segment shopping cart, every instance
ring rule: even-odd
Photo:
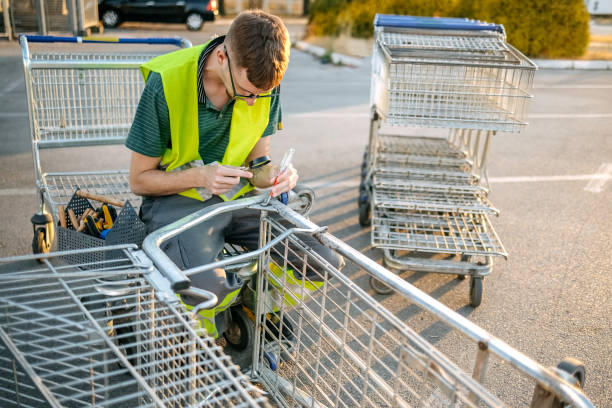
[[[167,280],[135,245],[118,246],[0,259],[0,407],[107,407],[111,408],[158,407],[244,407],[269,406],[261,390],[253,386],[213,340],[197,329],[189,313],[183,309]],[[64,262],[64,257],[104,251],[114,251],[123,254],[92,269],[88,264],[70,265]],[[187,290],[201,297],[204,308],[217,301],[210,292]]]
[[[487,160],[492,136],[499,132],[517,132],[526,126],[525,117],[536,65],[506,42],[503,26],[462,19],[377,15],[375,19],[375,37],[372,61],[370,136],[362,165],[359,201],[359,220],[362,226],[371,225],[372,246],[383,249],[385,263],[389,268],[456,274],[461,278],[470,275],[470,304],[475,307],[481,304],[483,294],[483,278],[491,273],[494,257],[508,256],[488,217],[500,214],[488,199]],[[390,288],[372,278],[370,285],[380,294],[391,293]]]
[[[93,161],[104,162],[101,151],[93,153],[76,149],[94,146],[123,144],[130,128],[144,85],[139,68],[141,64],[173,47],[191,47],[191,42],[181,38],[118,38],[31,36],[21,35],[20,40],[22,50],[35,176],[40,209],[32,218],[34,234],[33,249],[35,253],[48,252],[54,239],[53,225],[57,222],[57,207],[68,203],[74,192],[79,189],[121,200],[129,199],[136,207],[139,203],[139,198],[131,194],[128,182],[128,170],[92,171],[90,167],[74,169],[67,171],[48,171],[41,159],[41,149],[75,148],[72,158],[88,153]],[[140,44],[149,49],[144,51],[133,51],[134,44]],[[38,50],[31,51],[32,43],[39,43]],[[93,166],[92,160],[87,160],[86,165]],[[127,50],[123,45],[132,45]],[[83,44],[88,44],[87,50]]]
[[[252,297],[242,296],[242,304],[235,306],[252,319],[248,328],[240,321],[242,336],[254,336],[251,378],[259,382],[280,407],[372,407],[447,406],[491,407],[514,406],[550,407],[565,406],[588,407],[593,406],[578,388],[584,382],[584,367],[576,360],[564,360],[557,369],[543,367],[395,275],[276,200],[264,206],[265,197],[257,196],[208,207],[150,234],[142,245],[144,251],[176,291],[189,287],[189,276],[213,268],[226,268],[257,257],[257,271],[240,275],[248,282],[243,290]],[[184,271],[179,270],[160,248],[164,241],[212,217],[243,208],[262,210],[259,250],[243,253]],[[410,307],[391,310],[376,301],[357,285],[351,277],[370,276],[390,287],[409,302]],[[297,234],[311,234],[327,247],[344,257],[346,264],[342,273],[302,242]],[[278,272],[292,269],[293,277]],[[274,316],[278,323],[270,323]]]

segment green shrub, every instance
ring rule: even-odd
[[[337,20],[338,14],[347,7],[348,1],[346,0],[316,0],[310,5],[309,24],[309,32],[314,35],[320,36],[327,35],[336,36],[340,34],[340,26]]]
[[[316,0],[311,7],[310,30],[314,35],[337,35],[344,33],[363,38],[371,37],[373,32],[373,20],[376,13],[429,16],[467,17],[504,25],[510,43],[529,56],[556,58],[565,57],[576,57],[582,55],[586,49],[589,39],[589,16],[582,0],[532,0],[528,2],[513,0]]]

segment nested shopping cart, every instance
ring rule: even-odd
[[[86,166],[105,161],[104,152],[87,150],[86,147],[123,144],[130,128],[144,85],[139,66],[153,57],[174,48],[192,46],[188,40],[180,38],[118,38],[31,36],[22,35],[20,39],[22,51],[36,185],[40,206],[39,212],[32,217],[33,231],[33,250],[37,253],[48,252],[54,239],[53,225],[58,222],[57,207],[68,203],[76,189],[81,189],[123,201],[129,198],[133,205],[139,205],[139,198],[131,194],[128,182],[128,171],[124,169],[98,171]],[[56,163],[58,149],[71,148],[71,163]],[[52,160],[42,161],[42,150],[53,149],[53,154],[43,155]],[[141,46],[141,51],[134,51],[134,44]]]
[[[155,268],[145,254],[134,245],[125,245],[0,259],[0,407],[106,407],[111,408],[178,407],[260,407],[269,406],[261,390],[256,388],[214,341],[198,330],[188,312],[182,308],[167,279]],[[115,252],[112,260],[94,264],[67,264],[64,257],[85,257],[90,252]],[[204,307],[217,299],[206,291],[197,291]]]
[[[584,381],[584,368],[577,360],[566,359],[558,367],[545,368],[414,287],[383,267],[276,200],[264,206],[265,197],[258,196],[208,207],[154,232],[145,239],[143,249],[172,288],[179,290],[189,287],[189,276],[211,268],[230,268],[256,258],[257,268],[240,268],[239,274],[245,281],[237,308],[238,337],[253,337],[251,379],[259,384],[279,406],[286,407],[484,407],[522,406],[541,407],[571,406],[586,407],[593,406],[578,388]],[[244,208],[261,210],[260,246],[258,250],[234,255],[210,264],[180,271],[160,249],[164,241],[212,217]],[[354,278],[366,275],[385,283],[411,304],[409,308],[394,302],[386,306],[378,302],[356,284]],[[300,234],[310,234],[345,260],[342,271],[330,264],[303,241]],[[283,270],[292,270],[292,275],[278,273]],[[232,344],[244,344],[236,339]]]
[[[0,259],[0,399],[2,407],[242,407],[269,406],[264,391],[281,407],[450,407],[557,406],[593,407],[580,388],[584,381],[584,367],[576,360],[564,360],[558,368],[545,368],[414,287],[276,200],[265,206],[266,196],[257,196],[205,208],[149,235],[140,251],[134,244]],[[257,251],[232,254],[212,264],[180,271],[158,247],[167,239],[218,214],[245,208],[262,210],[260,244]],[[216,267],[237,271],[246,282],[238,304],[232,307],[250,320],[233,321],[239,329],[235,336],[248,338],[251,360],[239,369],[194,319],[199,309],[206,309],[218,301],[213,294],[190,286],[189,274]],[[369,275],[393,288],[413,305],[407,310],[393,310],[377,302],[347,276]],[[301,240],[299,234],[310,234],[346,260],[343,272],[331,265]],[[67,264],[65,258],[100,251],[121,252],[102,264]],[[201,303],[188,313],[179,301],[177,293],[199,298]],[[293,281],[277,271],[293,269]],[[256,270],[243,266],[256,259]],[[247,367],[250,377],[243,374]]]
[[[483,277],[491,273],[494,257],[506,257],[507,253],[491,224],[490,217],[500,213],[488,199],[487,160],[492,136],[499,132],[518,132],[526,126],[525,118],[536,66],[520,52],[507,43],[503,26],[462,19],[377,15],[375,19],[375,37],[372,61],[370,134],[362,165],[359,201],[359,220],[362,226],[371,225],[371,244],[383,250],[385,263],[389,268],[456,274],[459,278],[470,277],[470,304],[475,307],[481,304],[483,294]],[[390,288],[372,278],[370,284],[377,293],[391,293]]]

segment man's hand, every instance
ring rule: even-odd
[[[271,189],[272,196],[275,197],[279,196],[281,193],[288,192],[293,189],[296,185],[299,178],[298,172],[290,162],[284,172],[278,174],[278,177],[274,177],[271,181],[272,186]],[[276,184],[273,183],[276,181]]]
[[[290,163],[283,173],[279,174],[280,169],[278,165],[269,164],[253,171],[254,175],[253,179],[251,180],[252,184],[259,188],[266,188],[271,187],[270,191],[274,197],[279,196],[281,193],[291,191],[295,186],[299,178],[297,171]],[[276,181],[276,185],[274,185],[275,179]]]
[[[215,195],[223,194],[229,191],[240,182],[240,178],[252,178],[253,174],[238,167],[223,165],[217,163],[213,163],[202,167],[193,168],[186,171],[191,172],[196,183],[195,187],[203,187]]]

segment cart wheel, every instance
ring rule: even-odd
[[[370,203],[367,199],[367,195],[366,194],[365,201],[364,203],[363,200],[360,200],[359,207],[359,222],[362,227],[366,227],[371,225],[371,208]]]
[[[34,254],[51,252],[50,251],[54,238],[54,226],[52,216],[46,212],[35,214],[31,219],[34,233],[32,243],[32,248]]]
[[[388,286],[379,280],[372,276],[370,276],[369,280],[369,284],[372,289],[378,294],[383,295],[387,295],[393,292],[393,289]]]
[[[272,371],[276,371],[278,367],[278,360],[277,356],[273,353],[266,351],[263,352],[264,361]]]
[[[477,308],[481,304],[483,296],[483,277],[470,277],[470,305]]]
[[[368,158],[368,151],[369,147],[367,145],[366,147],[363,156],[362,165],[361,163],[362,179],[364,176],[364,172],[365,172],[367,168]]]
[[[231,322],[223,334],[230,348],[239,351],[243,351],[250,345],[252,345],[254,337],[254,325],[253,323],[244,311],[241,306],[237,307],[230,308],[231,318]]]
[[[315,194],[314,190],[306,185],[302,184],[297,184],[292,191],[297,196],[297,200],[290,201],[288,205],[293,210],[306,217],[309,215],[312,209],[315,198]]]
[[[47,236],[46,228],[42,227],[35,228],[32,244],[33,254],[40,254],[49,253],[51,245],[48,243]]]
[[[461,274],[459,274],[456,276],[457,280],[461,281],[465,280],[466,276],[467,275]]]
[[[565,358],[557,365],[557,369],[565,372],[569,374],[573,378],[573,385],[581,390],[584,386],[585,382],[585,369],[584,364],[580,361],[576,359],[572,358]],[[565,402],[555,398],[553,401],[552,407],[557,408],[568,408],[572,406],[571,404]],[[568,381],[572,382],[572,380]]]
[[[557,365],[558,369],[568,373],[575,378],[574,385],[579,388],[584,388],[585,380],[585,367],[583,363],[577,359],[566,357]]]

